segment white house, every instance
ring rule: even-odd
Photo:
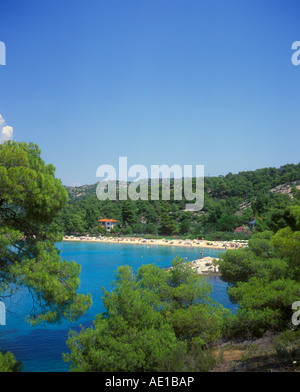
[[[101,219],[97,221],[103,226],[101,227],[105,227],[107,231],[110,231],[114,226],[117,221],[118,220],[110,219]]]

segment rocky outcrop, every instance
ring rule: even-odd
[[[191,261],[186,262],[190,265],[192,269],[197,270],[198,274],[203,275],[212,275],[219,274],[219,270],[217,265],[216,264],[219,259],[217,258],[209,257],[206,257],[198,259]],[[174,267],[169,267],[165,269],[167,270],[167,271],[172,269]]]
[[[270,189],[270,192],[274,193],[287,194],[293,199],[294,197],[292,192],[292,188],[294,187],[299,190],[300,190],[300,188],[299,181],[295,181],[291,183],[282,184],[277,186],[277,187]]]
[[[202,275],[219,274],[219,270],[217,264],[216,266],[216,262],[220,259],[217,258],[209,257],[205,257],[190,262],[190,264],[192,268],[197,270],[198,273]]]

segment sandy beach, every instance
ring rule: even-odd
[[[247,241],[217,241],[195,240],[173,239],[149,239],[133,237],[98,237],[84,236],[80,237],[70,236],[64,236],[64,241],[86,241],[90,242],[111,243],[127,244],[146,245],[150,246],[154,245],[167,246],[194,247],[203,248],[224,250],[229,249],[234,249],[247,246]]]

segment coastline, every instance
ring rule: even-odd
[[[102,243],[128,244],[141,245],[147,245],[147,247],[151,247],[153,245],[162,246],[188,247],[217,250],[225,250],[226,248],[235,249],[241,246],[247,246],[246,243],[227,242],[217,241],[191,240],[173,239],[174,240],[162,239],[148,239],[133,237],[100,237],[85,236],[79,237],[69,236],[65,236],[63,241],[68,242],[79,242]],[[210,275],[219,276],[218,262],[219,258],[207,256],[203,258],[203,251],[201,258],[194,260],[188,261],[188,264],[201,275],[209,276]]]
[[[71,236],[64,236],[63,241],[75,242],[87,242],[110,243],[126,244],[145,245],[175,246],[184,247],[195,247],[209,249],[217,249],[221,250],[234,249],[247,246],[247,242],[239,241],[214,241],[198,240],[168,239],[149,239],[133,237],[101,237],[83,236],[79,237]]]

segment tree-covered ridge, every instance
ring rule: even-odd
[[[216,177],[205,177],[204,184],[204,206],[202,210],[194,213],[185,210],[186,204],[190,202],[183,197],[182,200],[174,200],[172,190],[175,184],[171,179],[171,200],[162,200],[152,201],[149,194],[148,200],[127,201],[111,200],[99,201],[96,196],[96,184],[79,187],[65,187],[69,195],[69,202],[66,208],[60,212],[55,221],[60,228],[67,234],[77,233],[82,234],[87,233],[91,234],[104,233],[101,229],[97,229],[99,218],[113,218],[119,222],[115,231],[122,234],[151,234],[172,235],[205,236],[209,239],[231,239],[235,236],[245,236],[249,231],[248,223],[257,217],[256,225],[259,230],[264,229],[276,230],[287,222],[287,207],[293,203],[298,194],[297,186],[300,181],[300,163],[285,165],[279,168],[267,168]],[[286,187],[290,191],[286,193],[281,190]]]
[[[278,168],[273,167],[258,169],[254,171],[247,171],[236,174],[229,173],[224,176],[205,178],[205,187],[208,193],[213,197],[241,197],[245,199],[249,199],[256,196],[260,192],[267,192],[271,189],[281,184],[289,183],[300,180],[300,163],[296,164],[287,164]]]
[[[227,175],[213,176],[205,177],[205,192],[213,197],[235,196],[242,197],[246,199],[253,197],[259,191],[269,191],[270,189],[282,184],[291,183],[295,181],[300,181],[300,163],[296,164],[287,164],[277,168],[272,167],[259,169],[252,171],[246,171],[235,174],[229,173]],[[80,199],[95,195],[97,184],[72,187],[73,186],[64,186],[68,193],[69,200]],[[174,182],[171,178],[171,185]]]
[[[81,199],[90,196],[95,196],[97,184],[93,184],[93,185],[73,186],[65,186],[66,192],[67,190],[68,196],[70,201],[75,200],[80,198]]]

